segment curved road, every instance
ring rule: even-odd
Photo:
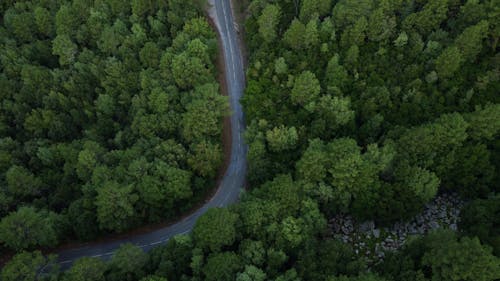
[[[147,251],[160,244],[165,243],[173,236],[190,232],[198,218],[210,208],[226,206],[237,201],[244,184],[246,172],[246,146],[243,141],[244,123],[243,112],[239,101],[243,93],[245,79],[242,56],[233,18],[230,0],[208,0],[210,5],[209,13],[215,24],[221,40],[221,45],[224,54],[225,72],[227,87],[229,92],[232,114],[230,119],[232,136],[231,157],[228,168],[215,195],[202,207],[181,221],[169,226],[150,233],[140,235],[127,239],[61,251],[59,255],[58,261],[62,268],[67,268],[77,259],[83,257],[99,257],[107,260],[121,244],[131,242]]]

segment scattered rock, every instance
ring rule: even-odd
[[[366,255],[371,260],[373,257],[375,262],[379,261],[385,257],[385,251],[394,251],[401,247],[405,242],[408,236],[424,234],[431,230],[443,227],[447,227],[456,231],[460,212],[465,203],[455,194],[443,194],[427,204],[422,212],[418,214],[409,222],[396,222],[391,227],[376,228],[374,221],[369,221],[358,223],[350,216],[346,214],[339,214],[329,220],[329,226],[332,231],[334,236],[345,243],[350,243],[354,245],[356,254]],[[375,243],[364,243],[368,241],[382,238],[382,241]]]
[[[373,221],[367,221],[360,224],[359,229],[360,232],[368,232],[374,229],[375,225]]]
[[[439,223],[438,223],[435,221],[431,221],[429,224],[430,229],[436,229],[440,227]]]

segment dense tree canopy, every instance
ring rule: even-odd
[[[214,184],[216,173],[222,161],[221,135],[223,118],[228,114],[228,101],[220,93],[215,71],[216,37],[197,3],[175,0],[163,1],[35,0],[31,1],[2,1],[0,28],[0,163],[0,243],[15,250],[54,245],[66,238],[92,239],[102,233],[124,231],[141,224],[173,217],[186,210]]]
[[[230,246],[234,243],[236,236],[236,232],[235,225],[238,219],[237,215],[226,209],[210,209],[205,215],[198,220],[193,230],[193,237],[199,247],[215,252],[220,251],[223,246]]]
[[[248,48],[247,86],[243,102],[248,126],[245,135],[248,146],[248,190],[242,193],[240,202],[228,208],[213,208],[199,218],[191,233],[175,237],[146,253],[140,248],[126,243],[106,263],[88,257],[77,261],[69,271],[48,273],[45,280],[236,281],[492,281],[500,279],[500,204],[498,194],[500,178],[499,21],[497,0],[251,0],[238,2],[245,13],[245,37]],[[227,106],[213,78],[214,35],[196,7],[197,1],[99,0],[43,1],[38,6],[29,1],[0,3],[3,14],[0,86],[2,100],[0,120],[0,164],[4,186],[0,191],[0,237],[6,246],[21,249],[56,243],[61,228],[87,240],[104,231],[123,231],[145,220],[153,221],[172,216],[189,206],[189,199],[211,182],[222,159],[219,144],[221,118],[227,113]],[[438,230],[422,235],[409,235],[398,251],[384,251],[379,259],[355,246],[380,240],[383,233],[368,232],[350,241],[333,236],[329,224],[341,214],[374,221],[382,232],[390,231],[385,224],[398,224],[421,211],[438,193],[460,193],[467,205],[461,210],[458,231]],[[35,280],[41,267],[51,263],[38,253],[21,252],[2,269],[2,280]],[[34,230],[21,237],[25,225]]]
[[[453,233],[448,231],[439,231],[416,240],[408,244],[401,252],[393,254],[387,258],[385,262],[380,265],[380,270],[386,275],[391,276],[397,280],[497,280],[500,276],[500,270],[498,266],[500,262],[499,258],[491,254],[491,248],[481,244],[477,238],[471,238],[467,237],[459,238]]]
[[[249,147],[249,179],[251,185],[258,186],[282,174],[293,173],[295,178],[306,183],[311,194],[316,197],[324,213],[349,212],[360,218],[370,218],[386,222],[408,217],[416,213],[439,192],[457,191],[466,198],[486,197],[497,191],[498,151],[494,139],[498,138],[499,100],[496,94],[499,90],[496,14],[490,9],[496,1],[387,1],[383,0],[343,1],[275,1],[255,0],[247,7],[251,14],[246,21],[247,43],[250,50],[247,89],[243,101],[249,126],[247,136]],[[269,18],[270,8],[281,11],[273,41],[267,40],[262,30],[262,19]]]
[[[16,250],[20,250],[37,246],[54,246],[57,242],[56,219],[54,214],[50,214],[46,211],[40,212],[31,207],[21,207],[15,212],[11,213],[2,219],[0,223],[0,235],[7,246]]]

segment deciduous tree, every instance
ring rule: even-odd
[[[134,207],[134,203],[138,200],[138,196],[133,192],[133,188],[131,185],[125,186],[120,185],[118,182],[112,181],[107,181],[97,189],[96,205],[97,209],[97,218],[101,229],[120,232],[125,230],[131,226],[136,215]]]
[[[291,99],[293,103],[304,106],[308,105],[316,100],[321,90],[320,84],[314,73],[309,71],[305,71],[295,78],[293,87],[291,91]]]
[[[277,30],[281,15],[281,10],[279,5],[272,4],[268,4],[263,10],[261,14],[258,19],[259,29],[259,33],[262,38],[267,42],[271,42],[276,39],[277,35]]]
[[[1,219],[0,226],[0,240],[8,247],[19,251],[19,250],[31,248],[38,246],[53,246],[58,242],[56,227],[53,220],[54,216],[46,211],[38,211],[32,207],[21,207],[16,211]]]
[[[73,281],[100,281],[105,280],[105,274],[106,266],[101,259],[95,258],[84,257],[84,258],[79,259],[73,263],[70,269],[67,272],[66,271],[62,280]]]
[[[201,248],[215,252],[219,252],[223,247],[232,245],[235,241],[236,237],[236,223],[238,219],[238,215],[226,209],[215,208],[208,211],[197,221],[195,226],[193,229],[193,235],[196,245]]]

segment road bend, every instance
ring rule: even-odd
[[[230,101],[231,113],[230,119],[232,144],[230,162],[226,171],[214,196],[200,208],[180,221],[167,227],[145,234],[141,234],[121,240],[96,244],[92,243],[87,246],[65,250],[58,252],[58,261],[62,269],[66,269],[77,259],[84,257],[96,257],[108,260],[123,243],[132,243],[147,251],[158,245],[166,243],[172,236],[189,233],[192,229],[198,218],[210,208],[227,206],[237,201],[244,185],[247,167],[246,160],[246,154],[247,148],[243,139],[244,127],[244,116],[240,100],[243,94],[245,83],[244,65],[233,14],[232,4],[230,0],[209,0],[208,12],[215,24],[220,40],[219,44],[223,52],[226,82]]]

